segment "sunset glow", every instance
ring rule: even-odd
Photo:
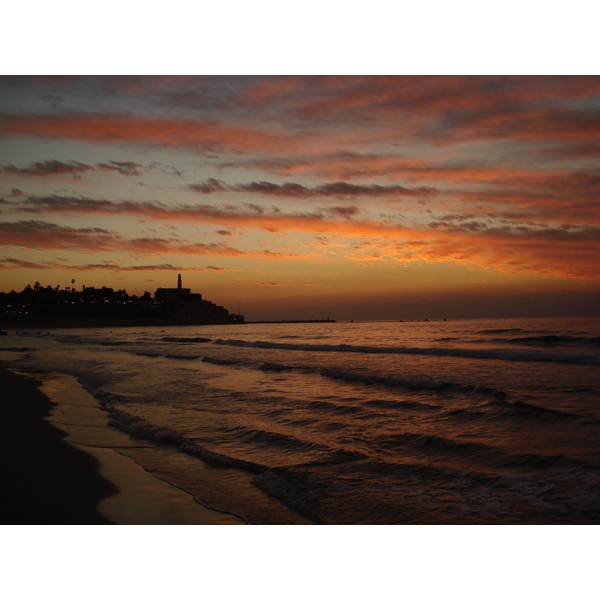
[[[137,294],[175,285],[177,274],[182,273],[186,286],[248,319],[388,319],[586,315],[600,314],[600,77],[365,76],[55,77],[0,77],[0,291],[22,290],[27,284],[107,286]]]

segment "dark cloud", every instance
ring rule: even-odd
[[[119,270],[124,271],[170,271],[185,270],[180,266],[169,264],[149,265],[139,265],[128,267],[119,267]]]
[[[29,196],[25,202],[19,206],[20,210],[28,212],[37,212],[46,209],[54,211],[69,210],[82,210],[95,208],[100,209],[107,209],[111,207],[112,203],[106,200],[97,200],[80,197],[76,197],[58,196],[55,195],[51,196],[39,197]]]
[[[84,172],[96,170],[110,172],[116,172],[122,175],[131,176],[140,176],[141,165],[133,162],[128,162],[110,161],[107,163],[98,163],[95,167],[72,160],[67,162],[51,159],[40,162],[33,162],[27,167],[19,168],[11,164],[0,167],[0,172],[7,174],[25,177],[43,177],[61,175],[70,175],[77,176]]]
[[[23,176],[43,177],[45,176],[71,174],[76,175],[95,169],[91,166],[76,161],[62,162],[54,159],[41,162],[30,163],[30,167],[18,168],[11,164],[2,167],[1,172],[9,174]]]
[[[264,214],[265,210],[265,208],[256,204],[244,203],[244,206],[258,214]]]
[[[428,196],[440,193],[435,188],[427,187],[408,188],[401,185],[356,185],[342,181],[313,187],[307,187],[297,183],[289,183],[279,184],[263,181],[244,184],[228,185],[219,180],[211,179],[200,184],[191,184],[190,188],[205,194],[217,192],[239,192],[283,197],[312,198],[336,196],[359,196],[376,197],[399,196]]]
[[[208,270],[213,271],[230,271],[231,269],[213,266],[209,266],[198,268],[189,268],[169,263],[126,266],[108,262],[77,265],[59,264],[55,262],[41,263],[36,263],[13,258],[4,258],[0,260],[0,269],[42,269],[46,270],[55,269],[62,269],[74,271],[87,271],[102,270],[118,272],[159,271],[204,272]]]
[[[233,223],[237,226],[250,223],[266,223],[270,226],[293,223],[306,227],[311,223],[322,222],[324,217],[322,212],[318,211],[307,213],[284,214],[279,210],[272,210],[271,215],[264,206],[249,203],[243,204],[248,211],[242,211],[239,207],[232,205],[224,205],[220,207],[209,205],[182,205],[174,207],[169,207],[157,202],[115,202],[104,200],[60,196],[32,197],[19,205],[19,212],[39,213],[52,212],[115,214],[127,214],[158,219],[190,219],[216,222],[220,224]]]
[[[64,268],[71,270],[120,270],[119,266],[115,264],[105,263],[95,264],[65,266]]]
[[[217,192],[221,192],[228,191],[228,186],[222,182],[218,180],[214,179],[210,179],[205,182],[200,184],[190,184],[190,187],[194,190],[206,194]]]
[[[259,182],[252,182],[248,184],[238,184],[234,186],[231,186],[232,191],[255,193],[267,195],[286,196],[305,196],[310,195],[309,189],[299,184],[287,183],[280,185],[264,181]]]
[[[334,206],[326,209],[325,210],[329,213],[335,216],[341,216],[347,218],[349,218],[355,215],[360,213],[360,211],[357,207],[353,206],[345,207]]]
[[[126,176],[140,176],[141,174],[140,170],[142,165],[132,162],[124,162],[114,161],[110,160],[108,164],[104,163],[100,163],[96,165],[99,170],[104,171],[113,171]]]
[[[169,240],[158,238],[136,238],[129,241],[127,245],[130,250],[146,253],[154,253],[169,252],[171,249],[171,243]]]
[[[61,233],[68,233],[72,232],[100,234],[108,234],[113,233],[107,230],[95,227],[91,228],[81,228],[77,229],[69,227],[41,221],[20,221],[16,222],[0,222],[0,231],[5,232],[15,232],[38,233],[48,232]]]
[[[197,255],[205,254],[231,256],[238,256],[248,254],[248,253],[229,246],[225,243],[213,243],[208,244],[200,243],[178,246],[176,250],[188,254],[199,254]]]
[[[18,269],[23,268],[38,269],[42,269],[46,270],[54,268],[53,266],[46,264],[35,263],[18,259],[12,258],[7,258],[3,259],[0,259],[0,269]]]
[[[387,186],[375,185],[357,185],[341,181],[334,183],[321,185],[314,189],[313,194],[329,196],[335,195],[346,196],[388,196],[392,195],[409,196],[424,196],[436,194],[437,190],[429,187],[409,188],[399,185],[391,185]]]

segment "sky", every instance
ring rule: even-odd
[[[110,287],[138,295],[175,285],[180,272],[185,286],[247,319],[412,319],[600,315],[600,76],[362,76],[342,75],[78,76],[0,76],[0,291],[21,291],[27,284]]]

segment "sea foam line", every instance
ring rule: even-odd
[[[155,426],[141,418],[117,409],[110,409],[109,424],[127,433],[133,437],[150,440],[158,444],[174,446],[189,455],[197,457],[206,462],[218,465],[237,468],[256,473],[263,473],[268,467],[252,462],[226,456],[209,450],[195,444],[178,432],[165,428]]]

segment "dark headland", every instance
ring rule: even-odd
[[[83,286],[80,290],[73,286],[62,289],[58,286],[29,285],[21,292],[0,293],[0,322],[5,329],[44,329],[70,327],[109,327],[236,324],[244,323],[244,316],[230,313],[224,308],[202,298],[202,295],[182,286],[181,274],[175,288],[158,288],[153,295],[147,291],[141,296],[129,295],[126,291],[105,287],[99,288]]]
[[[237,324],[336,323],[333,319],[277,320],[246,321],[243,315],[231,313],[223,307],[206,300],[198,293],[192,293],[191,289],[183,287],[180,274],[175,288],[158,288],[153,295],[147,291],[141,296],[129,295],[126,291],[105,287],[99,288],[83,286],[79,291],[74,286],[65,288],[48,286],[44,287],[36,282],[34,286],[29,285],[21,292],[0,293],[0,325],[5,330],[34,329],[42,330],[58,328],[156,326]]]

